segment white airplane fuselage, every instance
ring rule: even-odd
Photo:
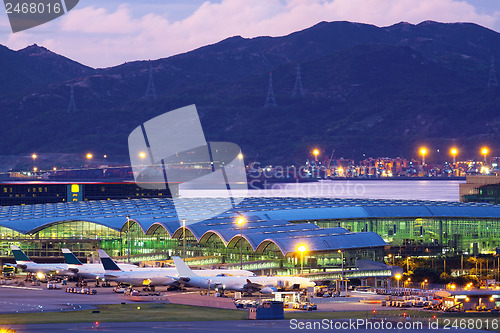
[[[94,264],[84,264],[78,265],[72,264],[68,264],[68,270],[72,272],[77,276],[81,277],[85,279],[93,279],[97,278],[104,279],[105,271],[101,263],[98,264],[96,263]],[[135,270],[140,269],[138,266],[131,264],[117,264],[121,269],[126,272]]]
[[[170,285],[176,282],[176,279],[171,275],[176,274],[175,269],[165,269],[161,270],[146,270],[124,271],[106,271],[104,275],[105,279],[135,286],[150,285],[160,285],[165,286]]]
[[[68,265],[63,263],[57,264],[40,264],[30,261],[18,261],[16,266],[26,272],[35,273],[41,273],[45,274],[54,273],[58,275],[72,275],[72,272],[68,271]]]
[[[165,286],[177,284],[179,283],[177,268],[140,268],[130,271],[106,271],[104,274],[104,279],[119,282],[136,286],[147,285],[161,285]],[[226,275],[218,277],[230,277],[231,274],[238,274],[242,277],[248,277],[253,278],[255,274],[251,272],[243,270],[196,270],[195,273],[201,276],[215,278],[219,275]],[[188,281],[186,285],[191,285]]]
[[[224,276],[216,277],[190,276],[187,283],[192,286],[204,289],[210,289],[218,288],[226,290],[241,291],[259,291],[265,293],[269,293],[279,289],[287,290],[296,289],[303,289],[315,286],[315,283],[306,278],[301,277],[279,276],[274,276],[270,277],[264,276],[246,277]],[[260,287],[250,287],[250,285],[257,285]]]

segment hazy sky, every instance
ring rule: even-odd
[[[156,59],[188,51],[236,35],[251,37],[266,35],[279,36],[309,27],[321,21],[345,20],[385,26],[404,21],[415,24],[427,20],[443,22],[473,22],[500,32],[500,0],[290,0],[135,0],[131,1],[109,0],[80,0],[79,5],[62,17],[51,22],[23,32],[12,34],[5,11],[0,14],[0,44],[16,50],[36,43],[91,67],[105,67],[139,59]]]

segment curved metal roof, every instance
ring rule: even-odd
[[[287,222],[287,224],[278,227],[266,228],[260,228],[256,230],[249,230],[248,233],[245,229],[243,236],[250,244],[255,251],[259,244],[266,239],[270,237],[280,236],[285,235],[294,235],[298,232],[302,232],[306,234],[313,234],[319,230],[325,230],[319,228],[314,224],[310,223],[304,224],[291,224]],[[240,233],[230,233],[227,235],[229,239],[227,243],[229,247],[235,246],[241,237]],[[347,233],[348,231],[343,228],[336,228],[335,232],[340,233]]]
[[[263,251],[266,246],[270,243],[276,244],[283,254],[293,253],[297,251],[298,246],[305,245],[308,252],[321,251],[331,251],[360,248],[385,246],[386,244],[384,240],[377,234],[373,232],[345,233],[342,234],[330,233],[328,229],[321,229],[322,233],[315,235],[301,234],[303,235],[288,235],[281,237],[274,235],[262,241],[257,248],[256,251]]]
[[[373,200],[357,199],[270,197],[250,197],[241,202],[236,208],[225,213],[214,216],[207,215],[207,208],[214,207],[214,212],[220,204],[219,198],[183,198],[183,213],[191,218],[187,227],[199,242],[215,232],[227,246],[234,246],[240,238],[240,229],[233,223],[239,216],[244,215],[247,222],[244,227],[244,237],[255,250],[272,241],[285,253],[295,246],[290,243],[298,238],[310,240],[313,249],[333,249],[340,244],[345,248],[352,246],[381,246],[380,239],[374,236],[353,236],[343,228],[319,229],[315,224],[292,224],[287,221],[331,219],[355,219],[404,217],[451,218],[455,217],[470,218],[500,218],[500,206],[475,203],[441,202],[405,200]],[[171,237],[175,237],[182,229],[172,199],[161,198],[120,200],[92,201],[0,207],[0,226],[24,233],[32,233],[54,223],[69,221],[87,221],[103,225],[119,231],[126,224],[127,216],[137,223],[149,235],[159,228],[164,228]]]

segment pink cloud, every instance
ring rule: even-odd
[[[109,12],[103,8],[83,7],[75,9],[50,26],[56,33],[47,34],[36,34],[35,30],[9,36],[6,40],[6,44],[11,47],[24,47],[31,41],[45,46],[57,52],[91,66],[109,66],[132,60],[164,57],[183,52],[233,36],[253,37],[262,35],[279,36],[309,27],[321,21],[347,20],[385,26],[402,21],[417,23],[426,20],[432,20],[444,22],[472,22],[492,28],[498,23],[500,13],[479,14],[473,6],[464,1],[446,0],[267,0],[258,1],[237,0],[223,0],[219,3],[205,2],[194,12],[184,19],[170,22],[164,15],[153,13],[138,17],[133,16],[134,3],[119,6],[115,11]]]

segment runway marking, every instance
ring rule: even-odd
[[[34,290],[43,290],[43,288],[24,287],[14,286],[1,285],[0,287],[7,288],[19,289]]]

